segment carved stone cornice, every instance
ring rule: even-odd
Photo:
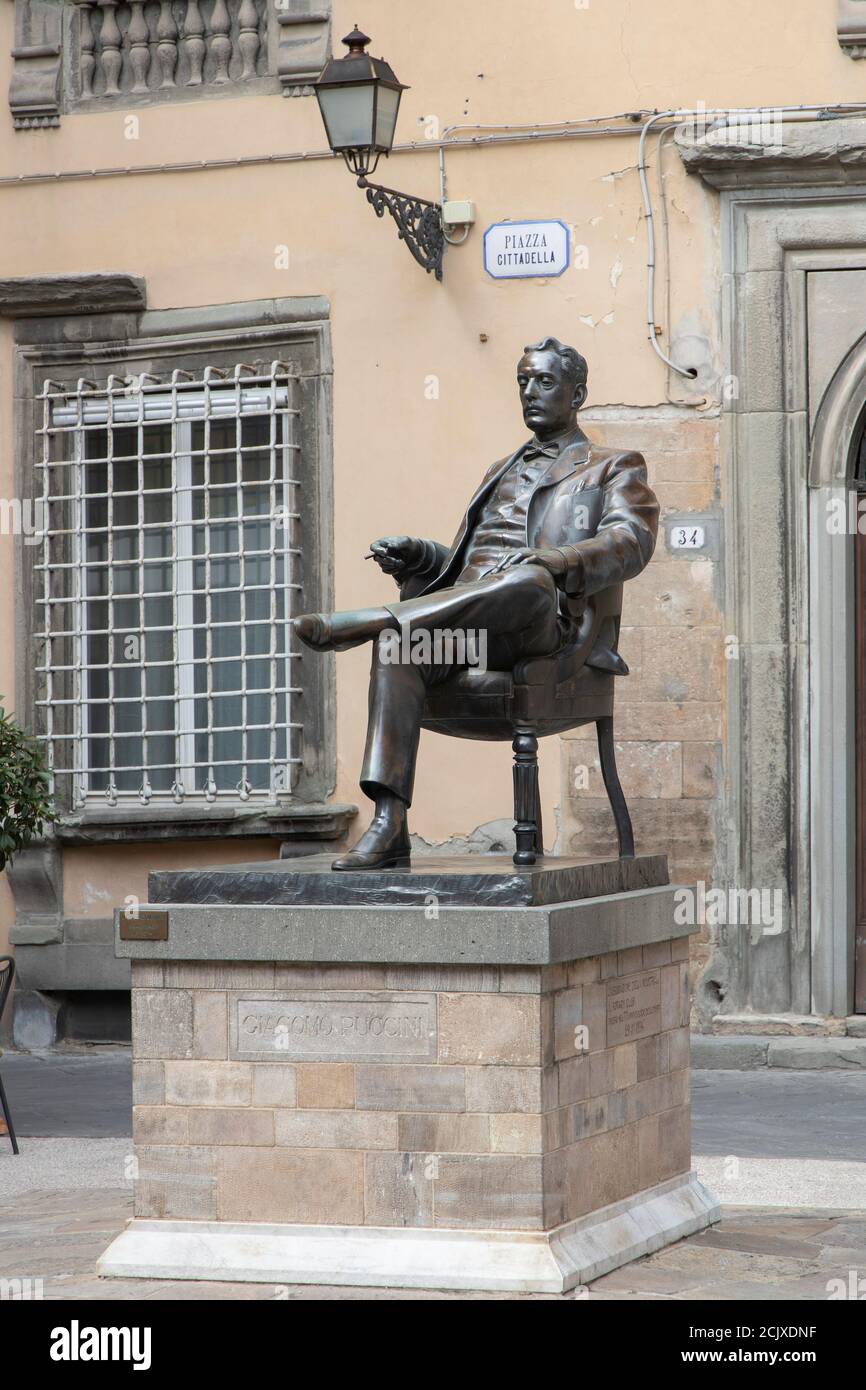
[[[146,307],[146,281],[128,273],[93,273],[5,278],[0,279],[0,316],[18,319],[53,316],[143,311]]]
[[[330,55],[330,5],[308,0],[297,0],[292,10],[279,6],[276,11],[278,35],[277,71],[285,96],[307,95],[312,92],[312,84],[321,72]]]
[[[15,32],[9,93],[9,104],[15,129],[51,128],[60,124],[62,30],[63,6],[56,0],[17,0],[15,7]]]
[[[856,59],[866,58],[866,0],[837,0],[837,34],[840,44],[849,57]]]
[[[795,183],[815,186],[866,182],[866,117],[827,118],[829,119],[773,121],[747,120],[695,134],[694,128],[686,124],[677,129],[675,141],[684,166],[714,188],[757,187]]]

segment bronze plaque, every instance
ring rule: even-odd
[[[127,916],[125,912],[120,912],[119,923],[119,935],[121,940],[130,941],[162,941],[168,939],[169,921],[168,911],[164,909],[139,909],[134,916]]]
[[[606,1014],[607,1026],[607,1047],[614,1046],[660,1032],[661,1017],[660,1006],[660,970],[652,970],[609,981],[607,988]]]

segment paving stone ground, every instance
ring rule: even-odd
[[[860,1278],[866,1277],[866,1218],[861,1216],[730,1210],[718,1226],[609,1275],[567,1297],[587,1300],[772,1301],[828,1300],[835,1291],[852,1287],[851,1270]],[[564,1301],[552,1295],[475,1294],[417,1290],[401,1291],[261,1284],[99,1279],[94,1276],[95,1261],[131,1215],[131,1195],[126,1189],[31,1192],[0,1213],[0,1278],[41,1279],[44,1300],[132,1301],[163,1300],[435,1301],[439,1300]]]

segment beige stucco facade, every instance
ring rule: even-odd
[[[471,139],[563,122],[672,108],[780,106],[866,101],[866,69],[839,46],[835,0],[731,0],[723,8],[678,0],[543,0],[469,4],[449,0],[429,9],[389,0],[367,0],[362,8],[334,0],[334,43],[357,19],[411,90],[404,94],[397,140],[405,146],[377,171],[384,183],[434,199],[439,197],[438,139],[456,125],[446,156],[448,197],[473,200],[478,218],[464,246],[447,249],[443,284],[424,274],[399,244],[392,222],[377,219],[341,163],[320,157],[268,163],[270,155],[319,154],[326,142],[313,96],[238,95],[63,114],[59,128],[20,130],[0,124],[0,209],[3,277],[43,277],[94,271],[127,273],[145,279],[149,311],[314,296],[327,300],[333,356],[333,579],[337,607],[385,600],[392,583],[363,558],[371,538],[400,532],[449,541],[482,473],[524,437],[515,390],[515,363],[523,345],[552,333],[582,350],[591,365],[585,427],[593,439],[643,452],[664,513],[658,548],[648,571],[627,588],[621,648],[632,674],[620,683],[615,724],[622,778],[641,850],[668,852],[676,880],[713,882],[728,833],[721,797],[725,768],[725,441],[730,419],[723,331],[719,194],[685,169],[670,136],[661,149],[667,231],[661,213],[657,140],[647,147],[660,248],[655,312],[664,350],[699,370],[695,383],[669,372],[646,340],[647,242],[637,174],[639,122],[618,135],[493,143]],[[424,734],[411,830],[433,845],[467,838],[480,827],[511,818],[511,761],[507,745],[481,745]],[[104,919],[123,896],[144,896],[149,868],[269,857],[272,839],[67,847],[63,856],[63,913],[74,919]],[[608,852],[614,833],[591,742],[580,730],[542,745],[541,774],[547,837],[561,852]],[[496,282],[483,269],[481,236],[490,223],[526,218],[559,218],[571,227],[573,264],[560,278]],[[363,744],[368,652],[358,648],[336,661],[336,801],[366,804],[356,785]],[[0,541],[0,687],[9,702],[16,685],[14,537]],[[0,321],[0,495],[14,496],[13,329]],[[668,525],[691,515],[706,527],[706,546],[693,554],[669,549]],[[10,81],[14,5],[0,8],[0,91]],[[14,901],[4,881],[0,886],[0,952],[14,921]],[[33,728],[33,710],[17,709],[19,720]]]

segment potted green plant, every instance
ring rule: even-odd
[[[24,731],[0,704],[0,870],[6,868],[17,853],[42,832],[44,822],[52,818],[50,779],[45,766],[43,751],[38,741]]]

